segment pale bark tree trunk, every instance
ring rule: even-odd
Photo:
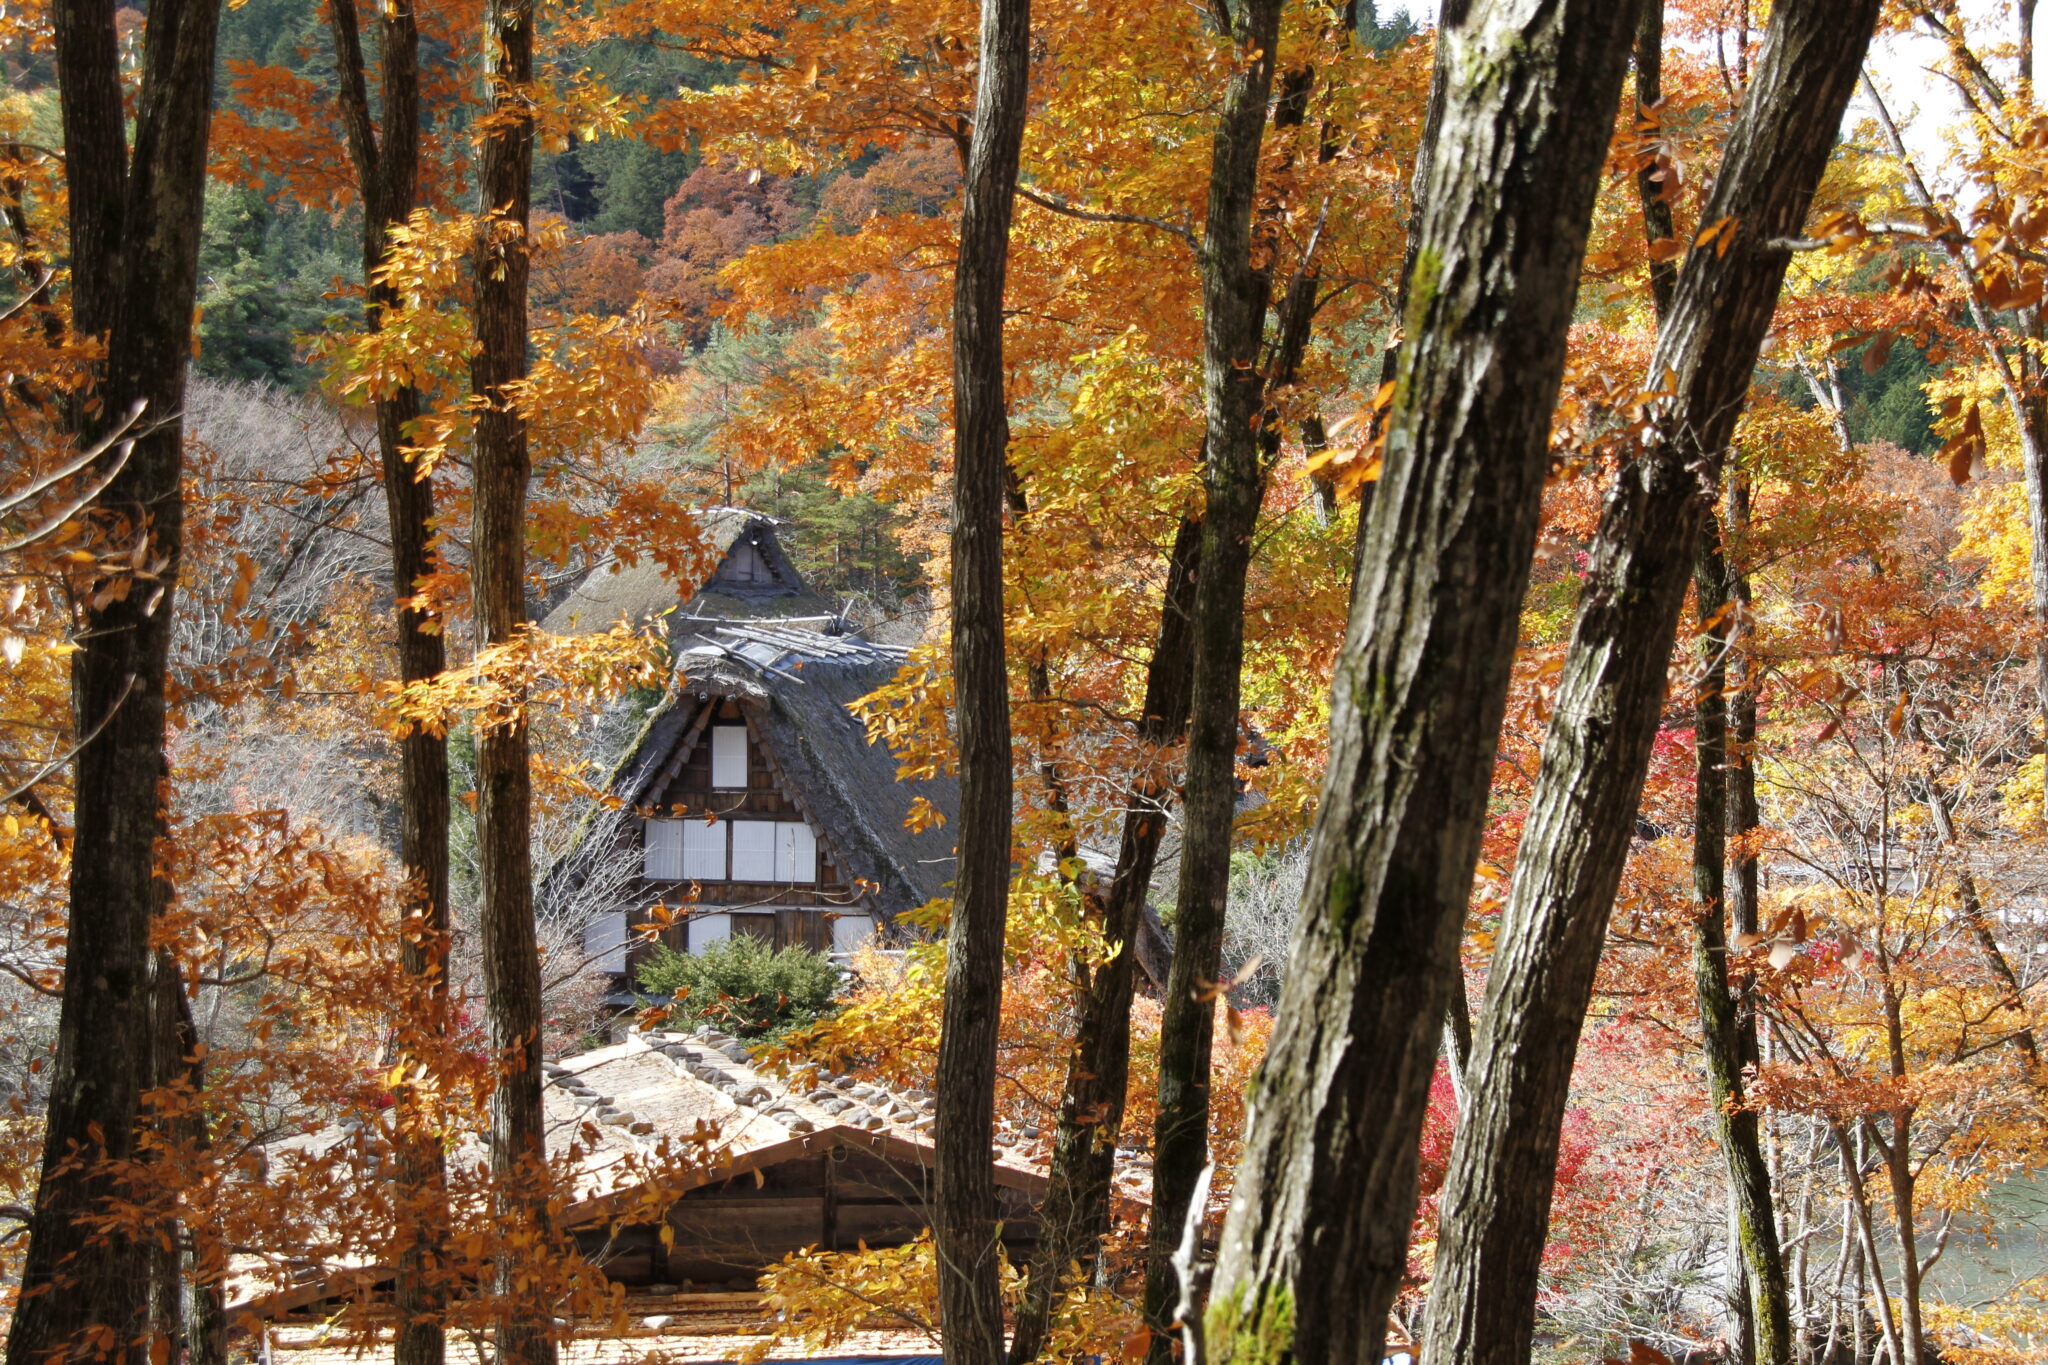
[[[109,1333],[117,1357],[147,1359],[151,1231],[101,1233],[94,1221],[111,1202],[136,1198],[111,1167],[135,1155],[140,1095],[151,1082],[151,922],[171,893],[155,863],[156,843],[166,830],[166,683],[182,530],[182,403],[190,351],[219,0],[157,0],[147,17],[131,156],[113,0],[74,0],[54,7],[57,65],[69,192],[72,324],[77,335],[107,344],[94,414],[81,414],[76,434],[92,442],[141,403],[147,428],[91,513],[111,533],[146,539],[153,578],[135,578],[116,601],[85,608],[72,674],[74,726],[85,741],[77,756],[69,931],[40,1182],[7,1350],[11,1365],[73,1354],[88,1334]]]
[[[1733,236],[1692,250],[1677,283],[1650,373],[1676,375],[1671,395],[1651,411],[1655,435],[1623,471],[1603,511],[1516,867],[1468,1079],[1474,1108],[1457,1136],[1441,1201],[1441,1232],[1425,1353],[1434,1365],[1526,1361],[1567,1085],[1661,710],[1667,664],[1709,494],[1775,304],[1789,254],[1773,242],[1796,233],[1828,156],[1876,15],[1876,1],[1789,0],[1775,8],[1762,66],[1750,83],[1704,218]]]
[[[1368,513],[1351,619],[1333,693],[1332,749],[1301,920],[1275,1034],[1251,1097],[1252,1127],[1240,1165],[1208,1319],[1211,1354],[1220,1361],[1378,1360],[1390,1305],[1402,1277],[1416,1192],[1417,1146],[1474,866],[1547,459],[1546,440],[1591,208],[1634,27],[1634,5],[1568,0],[1447,5],[1439,33],[1448,80],[1417,236],[1382,474]]]
[[[1191,1207],[1208,1156],[1210,1064],[1235,812],[1245,583],[1267,475],[1259,421],[1266,391],[1259,353],[1271,291],[1270,267],[1255,265],[1253,217],[1283,0],[1244,0],[1211,9],[1240,54],[1227,86],[1213,146],[1206,221],[1200,253],[1204,315],[1205,445],[1201,569],[1194,594],[1191,698],[1173,963],[1163,995],[1145,1317],[1153,1332],[1149,1359],[1164,1365],[1175,1348],[1170,1326],[1183,1290],[1173,1263]]]
[[[1009,1354],[1010,1365],[1027,1365],[1040,1351],[1061,1292],[1090,1275],[1109,1227],[1114,1160],[1127,1098],[1137,928],[1167,823],[1172,794],[1166,764],[1185,732],[1190,697],[1193,599],[1200,557],[1200,520],[1183,518],[1171,550],[1156,643],[1146,671],[1146,692],[1137,738],[1153,767],[1139,774],[1123,824],[1117,864],[1100,909],[1103,938],[1121,949],[1110,961],[1082,974],[1076,990],[1076,1025],[1040,1221],[1041,1244],[1031,1266],[1025,1303],[1018,1313]]]
[[[417,30],[410,4],[383,5],[377,18],[381,119],[371,110],[359,18],[354,0],[330,0],[329,16],[336,46],[339,110],[364,206],[363,248],[367,329],[379,331],[385,312],[399,305],[394,291],[372,279],[387,257],[390,230],[404,224],[415,204],[420,143]],[[402,1060],[424,1055],[445,1028],[448,885],[449,778],[446,739],[421,727],[400,739],[401,859],[409,883],[401,950],[404,968],[417,982],[398,1051]],[[398,1237],[393,1302],[399,1321],[394,1348],[396,1365],[442,1365],[446,1338],[440,1319],[445,1290],[435,1274],[444,1254],[446,1158],[408,1086],[400,1089]],[[378,397],[375,404],[381,471],[389,520],[400,680],[408,684],[435,678],[446,664],[443,637],[431,615],[404,605],[433,567],[430,547],[434,506],[432,486],[405,455],[408,427],[420,414],[420,394],[408,386]]]
[[[1912,1166],[1910,1146],[1912,1115],[1909,1111],[1895,1114],[1890,1147],[1885,1153],[1888,1183],[1892,1197],[1893,1222],[1900,1263],[1900,1330],[1903,1350],[1901,1365],[1920,1365],[1928,1358],[1922,1311],[1922,1272],[1916,1236],[1916,1176]]]
[[[1863,1132],[1884,1162],[1891,1201],[1892,1222],[1899,1255],[1898,1344],[1897,1365],[1923,1365],[1928,1359],[1922,1300],[1922,1269],[1917,1246],[1917,1176],[1914,1166],[1912,1141],[1915,1110],[1910,1100],[1890,1111],[1891,1131],[1888,1139],[1880,1136],[1872,1119],[1863,1120]],[[1901,1001],[1890,976],[1890,964],[1879,958],[1884,977],[1883,1002],[1888,1071],[1894,1084],[1904,1087],[1910,1074]]]
[[[1856,1317],[1859,1359],[1876,1356],[1874,1350],[1866,1353],[1861,1342],[1866,1337],[1862,1288],[1867,1277],[1877,1305],[1879,1334],[1892,1365],[1902,1365],[1903,1354],[1893,1301],[1884,1277],[1882,1257],[1878,1253],[1868,1191],[1863,1174],[1869,1129],[1859,1124],[1854,1142],[1844,1128],[1830,1120],[1829,1129],[1842,1161],[1850,1213],[1856,1227],[1858,1255],[1858,1290],[1853,1307]]]
[[[976,106],[967,157],[953,315],[955,465],[952,533],[952,651],[961,789],[955,881],[938,1061],[934,1215],[943,1349],[948,1365],[996,1365],[1004,1351],[992,1150],[995,1072],[1011,853],[1012,763],[1004,625],[1002,544],[1008,428],[1004,397],[1003,308],[1009,236],[1028,92],[1030,10],[1028,0],[982,0]]]
[[[556,1357],[551,1319],[555,1306],[541,1298],[517,1256],[545,1256],[557,1239],[544,1195],[545,1125],[543,1106],[541,981],[535,931],[529,842],[531,794],[527,724],[522,712],[481,726],[477,742],[476,815],[481,892],[481,938],[489,1042],[502,1067],[491,1101],[491,1165],[500,1235],[526,1250],[505,1254],[493,1275],[498,1296],[497,1347],[500,1361],[552,1365]],[[473,258],[474,320],[479,346],[471,364],[472,391],[479,401],[473,456],[472,585],[478,650],[510,643],[526,623],[524,529],[530,463],[526,420],[516,405],[515,388],[527,375],[530,188],[533,140],[527,88],[533,79],[534,14],[531,0],[486,0],[485,70],[497,125],[483,141],[479,171],[483,214]],[[523,690],[512,702],[523,709]]]

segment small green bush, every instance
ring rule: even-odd
[[[664,946],[638,970],[642,990],[650,996],[675,999],[670,1018],[691,1024],[702,1022],[739,1037],[758,1038],[790,1027],[807,1025],[830,1013],[840,973],[826,956],[795,946],[774,952],[764,940],[748,935],[736,935],[694,954],[679,953]]]

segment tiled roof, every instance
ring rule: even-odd
[[[699,1184],[725,1180],[735,1173],[822,1148],[851,1144],[884,1150],[895,1157],[929,1165],[935,1101],[926,1091],[891,1092],[865,1081],[814,1070],[783,1078],[755,1070],[743,1042],[704,1026],[693,1032],[635,1033],[622,1042],[548,1064],[549,1081],[544,1095],[551,1135],[594,1128],[600,1137],[586,1157],[587,1176],[578,1189],[586,1202],[567,1211],[568,1222],[598,1215],[602,1202],[631,1191],[616,1180],[628,1154],[651,1154],[663,1138],[687,1138],[701,1119],[719,1132]],[[999,1183],[1035,1191],[1043,1183],[1044,1169],[1025,1152],[1022,1135],[1006,1128],[997,1135],[1009,1143],[995,1149]]]
[[[583,1151],[573,1204],[562,1217],[565,1228],[589,1224],[633,1203],[644,1167],[635,1159],[653,1156],[663,1141],[688,1142],[706,1128],[712,1131],[702,1164],[680,1182],[664,1182],[679,1193],[820,1151],[849,1147],[875,1151],[902,1166],[932,1166],[933,1097],[924,1091],[893,1092],[859,1079],[813,1071],[786,1077],[768,1075],[753,1068],[744,1044],[706,1026],[694,1032],[634,1033],[619,1043],[547,1063],[543,1098],[551,1151],[576,1143]],[[327,1298],[354,1294],[392,1273],[379,1265],[331,1265],[286,1291],[256,1290],[253,1277],[241,1279],[247,1297],[230,1308],[230,1319],[274,1317]],[[1037,1144],[1006,1124],[997,1130],[996,1183],[1036,1195],[1044,1187],[1044,1170],[1028,1149]],[[1125,1176],[1119,1191],[1142,1199]]]

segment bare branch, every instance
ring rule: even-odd
[[[1198,249],[1198,241],[1193,231],[1188,227],[1150,216],[1119,212],[1084,209],[1058,196],[1045,194],[1020,184],[1016,192],[1020,197],[1047,210],[1080,220],[1101,223],[1117,223],[1146,226],[1171,234],[1193,249]]]

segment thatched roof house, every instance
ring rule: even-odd
[[[609,788],[623,803],[623,816],[595,821],[573,854],[549,874],[550,884],[581,888],[600,867],[603,911],[587,927],[584,946],[623,988],[650,945],[634,932],[656,903],[683,911],[663,936],[669,947],[689,952],[738,933],[821,951],[847,951],[876,935],[891,937],[896,916],[947,893],[953,866],[951,819],[957,808],[957,783],[951,778],[898,782],[896,760],[885,744],[871,742],[852,705],[890,680],[909,657],[906,649],[864,640],[807,587],[778,540],[776,519],[734,508],[712,508],[697,519],[719,561],[699,592],[681,604],[673,586],[653,565],[595,570],[542,624],[550,631],[577,633],[664,620],[675,672],[668,692],[615,765]],[[905,823],[919,809],[919,829]]]
[[[902,782],[887,744],[871,741],[851,705],[894,677],[907,652],[856,638],[763,624],[713,626],[685,644],[676,657],[677,682],[617,768],[612,789],[629,809],[616,838],[641,855],[636,907],[687,905],[688,918],[666,934],[671,946],[685,952],[739,932],[821,950],[848,950],[878,932],[887,937],[897,916],[945,893],[954,868],[951,824],[912,829],[905,823],[920,798],[948,823],[957,809],[957,783],[948,777]],[[595,927],[592,946],[611,950],[613,971],[627,971],[629,909]]]

